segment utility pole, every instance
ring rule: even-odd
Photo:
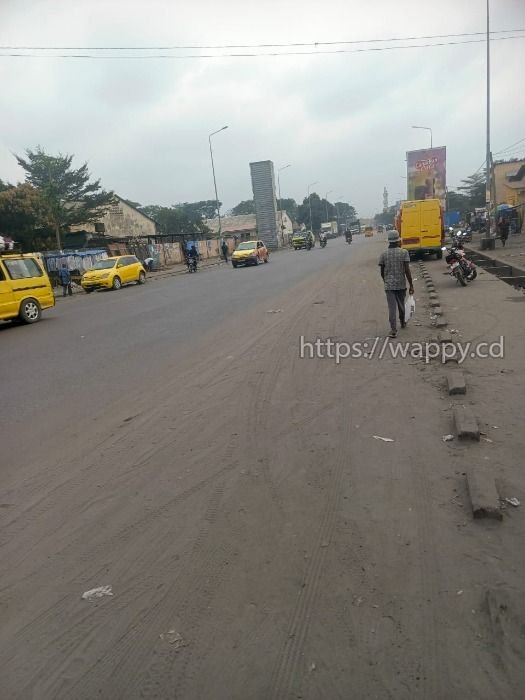
[[[314,182],[309,184],[308,187],[308,198],[309,210],[310,228],[312,235],[313,233],[312,210],[311,207],[310,188],[314,185],[318,184],[317,180]]]
[[[326,222],[330,221],[329,220],[328,211],[328,195],[332,193],[334,191],[332,190],[330,191],[328,191],[325,196],[325,212]]]
[[[221,225],[220,206],[218,195],[217,185],[214,164],[212,144],[211,137],[215,135],[228,128],[228,126],[225,126],[220,129],[209,134],[209,145],[213,177],[215,193],[216,203],[216,207],[218,219],[218,236],[220,241],[222,233]]]
[[[490,97],[491,93],[490,78],[490,0],[486,0],[486,16],[487,32],[486,41],[487,59],[486,66],[487,70],[486,85],[487,93],[486,98],[487,102],[486,109],[486,197],[487,219],[487,238],[492,238],[491,214],[492,214],[492,201],[491,193],[492,185],[491,181],[492,175],[491,150],[491,112]]]

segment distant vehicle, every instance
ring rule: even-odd
[[[377,231],[378,233],[382,233],[384,232],[384,228],[383,225],[378,225],[377,227]]]
[[[239,244],[238,248],[232,253],[232,266],[235,268],[242,265],[259,265],[261,262],[268,263],[269,259],[269,253],[264,243],[259,240],[254,240],[252,241],[245,241]]]
[[[0,254],[0,320],[18,319],[29,324],[34,323],[40,320],[43,309],[52,308],[55,304],[55,298],[49,277],[36,256],[29,254]]]
[[[119,290],[124,285],[135,282],[140,285],[144,284],[146,279],[146,273],[143,265],[134,255],[111,257],[98,261],[91,270],[84,273],[81,279],[81,286],[87,294],[99,289],[108,289]]]
[[[441,259],[443,254],[442,248],[444,244],[444,222],[442,206],[439,199],[428,199],[426,200],[408,200],[401,203],[397,219],[397,229],[400,233],[402,247],[407,250],[412,258],[424,254],[435,254],[437,259]]]
[[[372,226],[366,226],[364,230],[364,233],[365,237],[372,237],[374,233],[374,230]]]
[[[394,225],[392,224],[387,224],[386,227],[386,231],[390,231],[395,229]]]
[[[321,224],[321,232],[325,233],[328,238],[333,238],[337,237],[338,231],[338,226],[337,221],[332,221],[330,222],[326,222]]]
[[[300,231],[295,233],[292,239],[292,243],[294,250],[307,249],[315,246],[315,239],[311,231]]]

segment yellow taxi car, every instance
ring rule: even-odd
[[[40,320],[43,309],[52,308],[55,304],[55,298],[50,280],[37,256],[29,254],[0,254],[0,320],[19,319],[26,323],[33,323]]]
[[[264,243],[259,240],[241,242],[236,250],[232,253],[232,265],[235,268],[241,265],[257,265],[262,262],[267,263],[269,259],[269,253]]]
[[[106,258],[97,262],[92,269],[84,273],[81,279],[81,285],[87,294],[98,289],[109,289],[118,290],[124,285],[134,282],[138,284],[144,284],[146,277],[145,269],[141,262],[134,255],[126,255]]]
[[[365,237],[372,237],[374,234],[374,230],[372,226],[366,226],[364,230],[365,234],[364,232]]]

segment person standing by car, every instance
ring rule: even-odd
[[[222,239],[221,246],[222,257],[227,264],[228,261],[228,251],[229,253],[228,245],[225,239]]]
[[[408,251],[400,247],[401,240],[398,231],[388,231],[388,249],[381,254],[379,261],[380,271],[383,281],[388,304],[390,328],[391,328],[390,337],[395,338],[397,334],[397,314],[399,317],[401,328],[406,328],[405,315],[406,278],[409,285],[409,295],[414,294],[413,283],[410,268],[410,257]]]
[[[70,273],[65,264],[63,264],[59,272],[59,277],[63,290],[63,297],[66,297],[67,295],[72,296],[72,292],[71,277]]]

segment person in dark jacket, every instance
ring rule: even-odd
[[[59,272],[59,279],[63,289],[63,296],[66,297],[67,295],[72,296],[71,274],[64,263]]]

